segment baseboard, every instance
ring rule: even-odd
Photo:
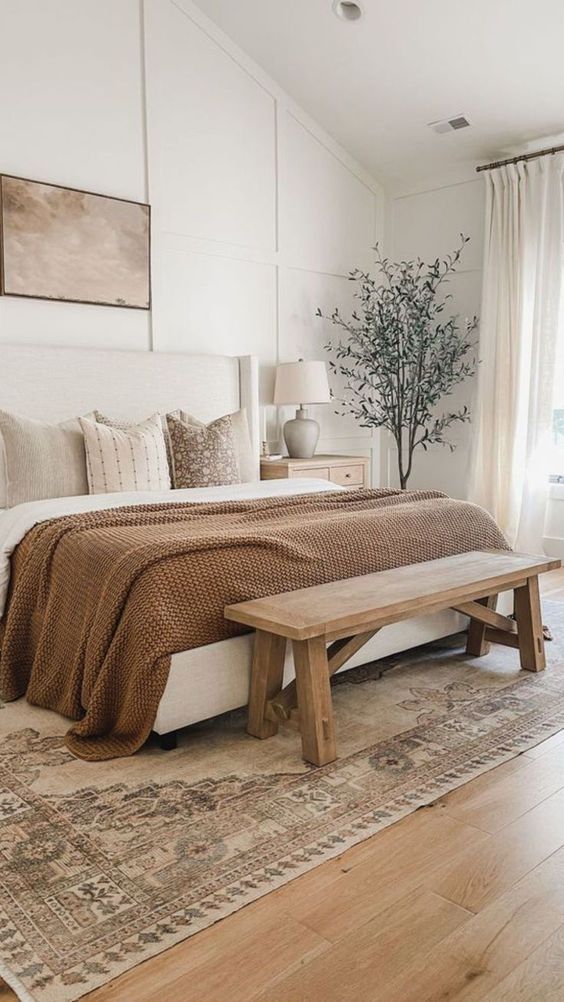
[[[564,559],[564,538],[556,537],[543,537],[543,547],[546,554],[555,557]]]

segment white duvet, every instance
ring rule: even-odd
[[[146,504],[178,503],[182,502],[203,503],[217,501],[244,500],[332,491],[344,489],[331,482],[304,478],[289,480],[272,480],[208,488],[198,488],[160,492],[130,492],[68,497],[25,503],[0,512],[0,618],[4,612],[10,576],[10,559],[13,551],[29,530],[38,524],[57,517],[78,513]]]

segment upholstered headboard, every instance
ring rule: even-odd
[[[260,445],[258,391],[258,362],[254,356],[198,355],[141,351],[120,351],[0,344],[0,408],[45,421],[58,421],[85,413],[96,408],[117,419],[138,420],[155,411],[169,411],[180,407],[206,422],[242,407],[246,408],[254,451],[258,478]]]

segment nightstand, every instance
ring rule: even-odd
[[[314,478],[329,480],[341,486],[352,488],[364,487],[369,485],[369,461],[367,457],[337,455],[317,455],[310,459],[294,459],[287,457],[280,460],[273,460],[261,459],[261,480],[267,480],[271,479]]]

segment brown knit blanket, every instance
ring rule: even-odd
[[[435,492],[361,490],[228,503],[153,505],[60,517],[34,527],[26,536],[13,555],[9,603],[1,631],[0,694],[9,701],[25,694],[30,703],[55,710],[76,721],[67,734],[66,743],[74,755],[97,761],[135,752],[149,735],[167,680],[172,653],[202,646],[244,632],[244,628],[224,620],[223,611],[227,604],[475,549],[508,548],[505,540],[486,511]]]

